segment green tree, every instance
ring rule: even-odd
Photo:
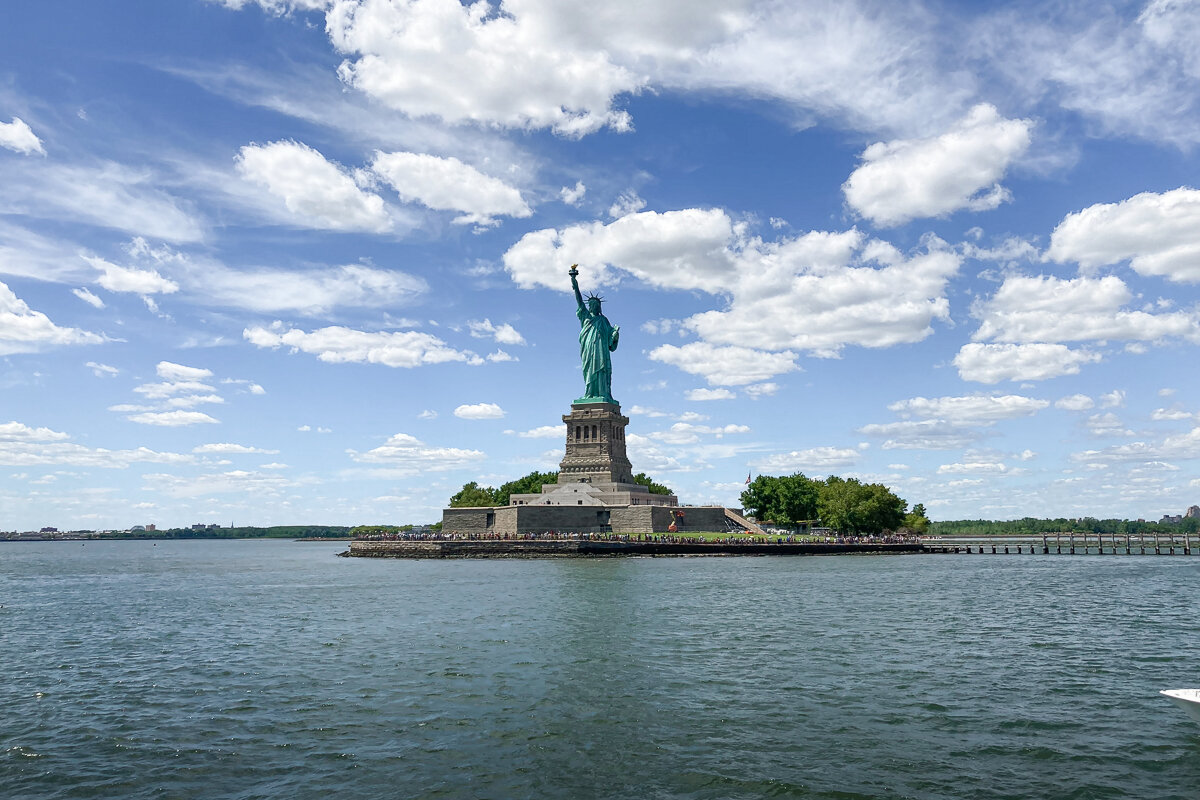
[[[673,491],[669,488],[656,482],[643,472],[632,476],[632,479],[634,483],[647,487],[650,493],[662,495],[672,495]]]
[[[410,531],[415,527],[411,524],[399,525],[376,524],[378,525],[365,525],[352,527],[349,533],[352,536],[359,536],[385,534],[396,534]]]
[[[780,506],[778,498],[780,491],[780,479],[774,476],[758,475],[740,495],[740,501],[746,514],[754,517],[761,522],[775,522],[776,511]]]
[[[888,530],[897,530],[904,522],[907,503],[881,484],[864,484],[856,479],[845,479],[832,475],[819,486],[818,509],[822,523],[840,532],[854,535],[879,533]]]
[[[543,485],[556,483],[558,478],[558,472],[544,472],[533,471],[525,476],[501,485],[494,493],[495,505],[508,505],[512,494],[539,494]]]
[[[905,517],[903,527],[911,530],[918,534],[922,534],[926,533],[930,525],[930,521],[926,515],[925,507],[918,502],[913,508]]]
[[[799,473],[795,474],[781,477],[759,475],[742,493],[740,499],[747,512],[761,521],[784,525],[789,525],[817,518],[818,483]]]
[[[488,507],[498,505],[496,501],[496,490],[490,487],[480,487],[475,480],[463,485],[460,490],[451,497],[449,505],[454,508],[465,507]]]

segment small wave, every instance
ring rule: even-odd
[[[36,752],[30,748],[22,745],[19,745],[10,747],[5,750],[5,754],[16,757],[31,758],[44,758],[43,754]]]

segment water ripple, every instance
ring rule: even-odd
[[[262,542],[112,542],[77,550],[56,543],[6,545],[0,554],[1,656],[7,679],[0,687],[0,782],[6,798],[321,798],[465,797],[746,798],[1193,798],[1200,783],[1200,728],[1156,695],[1159,688],[1199,684],[1193,650],[1198,561],[1145,556],[1134,559],[893,557],[412,562],[335,559],[342,546]]]

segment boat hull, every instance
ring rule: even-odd
[[[1185,710],[1194,721],[1200,724],[1200,689],[1175,689],[1159,691],[1160,693]]]

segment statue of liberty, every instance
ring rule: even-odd
[[[611,382],[612,372],[610,352],[617,350],[619,338],[619,327],[614,328],[601,311],[602,297],[590,294],[585,303],[577,282],[578,271],[576,263],[569,271],[577,305],[577,315],[581,325],[579,337],[582,370],[585,384],[585,395],[575,401],[580,403],[599,402],[618,403],[611,397]]]

